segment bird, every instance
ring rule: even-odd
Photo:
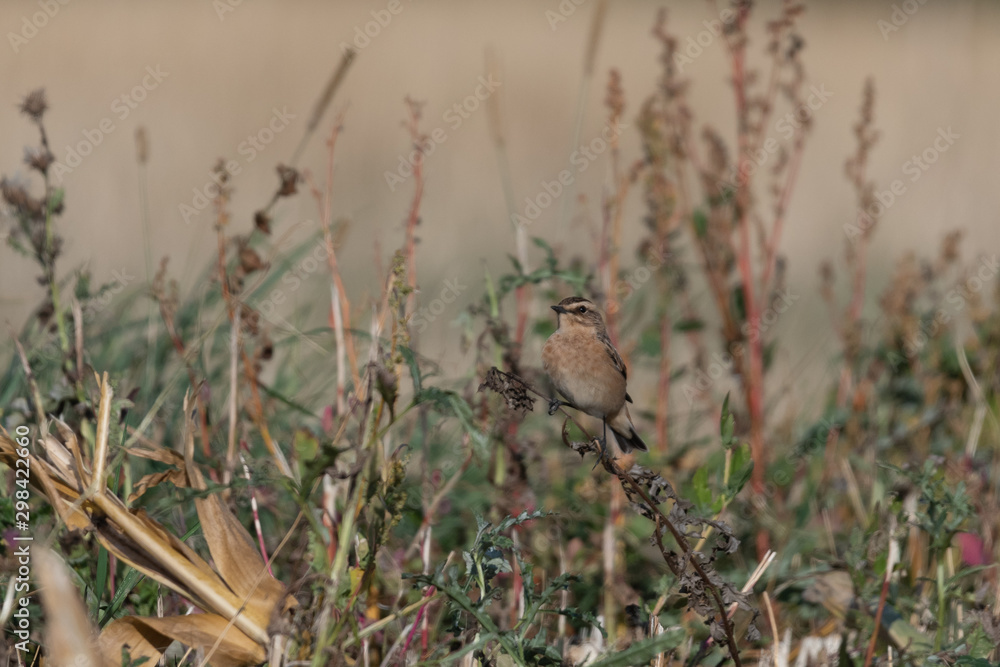
[[[601,311],[588,299],[578,296],[571,296],[550,307],[557,313],[557,329],[547,340],[542,350],[542,360],[544,369],[565,401],[554,399],[549,404],[549,415],[553,414],[564,404],[602,420],[604,427],[601,456],[607,456],[607,429],[611,430],[619,449],[625,454],[635,450],[648,451],[647,446],[638,434],[631,420],[626,404],[633,401],[626,390],[627,370],[623,360],[611,341]]]

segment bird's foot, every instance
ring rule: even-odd
[[[597,469],[595,468],[606,460],[614,460],[609,454],[606,443],[606,438],[595,438],[595,439],[599,446],[599,457],[592,470]]]
[[[559,409],[561,407],[567,404],[557,399],[551,399],[549,403],[548,410],[548,415],[551,416],[555,414]]]

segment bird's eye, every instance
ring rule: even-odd
[[[587,312],[587,308],[585,306],[581,306],[578,308],[578,312],[582,314],[584,314]]]

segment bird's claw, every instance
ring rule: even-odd
[[[616,460],[610,456],[606,444],[606,440],[603,438],[595,438],[595,439],[599,446],[599,457],[592,470],[597,469],[595,468],[606,460],[613,461]]]
[[[555,414],[564,403],[561,401],[555,399],[551,399],[549,403],[548,410],[548,415],[551,416]]]

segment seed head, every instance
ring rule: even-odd
[[[37,122],[41,120],[47,108],[47,102],[45,96],[44,88],[39,88],[28,94],[22,102],[20,109],[21,112],[29,116],[33,120]]]

